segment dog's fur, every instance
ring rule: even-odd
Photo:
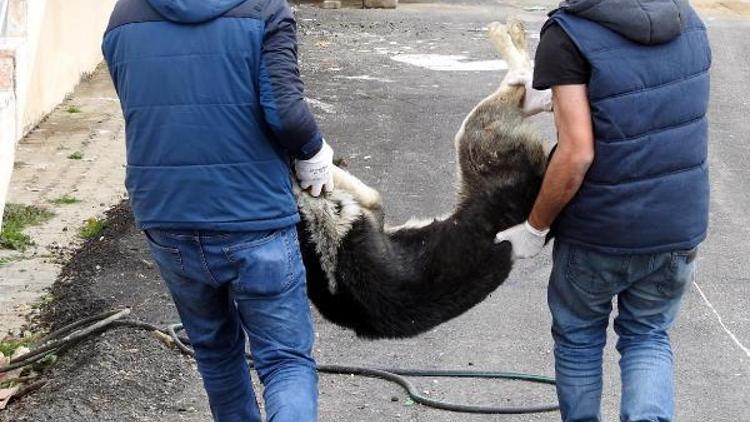
[[[352,329],[360,336],[371,338],[414,336],[461,314],[483,300],[506,279],[512,266],[511,247],[507,242],[495,246],[493,240],[497,232],[524,221],[540,188],[546,163],[542,140],[524,123],[519,107],[524,95],[524,88],[501,84],[497,91],[479,103],[467,116],[455,138],[458,160],[458,202],[453,213],[444,218],[420,222],[409,222],[401,227],[384,228],[382,203],[379,194],[345,171],[335,168],[336,191],[316,199],[298,189],[297,193],[302,222],[298,228],[304,260],[307,269],[308,295],[324,317],[335,323]],[[523,25],[512,19],[507,25],[493,23],[490,27],[489,37],[511,69],[530,68]]]

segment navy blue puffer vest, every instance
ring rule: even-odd
[[[563,11],[557,12],[550,17],[564,29],[591,65],[591,76],[588,88],[595,138],[595,158],[580,190],[556,221],[557,237],[563,240],[613,254],[650,253],[694,248],[705,238],[708,224],[709,190],[707,159],[707,111],[709,95],[709,73],[711,54],[704,25],[694,11],[688,7],[683,33],[667,43],[649,46],[637,43],[599,24]]]
[[[126,123],[127,165],[126,183],[138,227],[142,229],[161,229],[235,231],[271,230],[296,224],[299,220],[289,164],[290,157],[307,159],[321,148],[322,139],[312,114],[306,106],[297,61],[295,22],[286,0],[119,0],[103,40],[103,52],[120,99]]]

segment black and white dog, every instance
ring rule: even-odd
[[[519,107],[524,95],[524,88],[501,84],[498,90],[478,104],[467,116],[455,138],[459,168],[457,205],[449,217],[423,222],[409,222],[402,226],[390,228],[384,226],[384,214],[380,194],[340,168],[335,169],[335,191],[316,199],[298,189],[297,194],[302,221],[298,228],[308,280],[308,295],[323,316],[336,324],[353,329],[358,335],[369,338],[392,338],[414,336],[461,314],[483,300],[506,279],[512,267],[511,248],[507,242],[497,245],[492,242],[497,232],[524,221],[530,211],[541,184],[547,161],[541,138],[525,123]],[[511,20],[505,25],[494,23],[490,25],[489,37],[511,69],[531,68],[526,47],[525,32],[521,21]]]

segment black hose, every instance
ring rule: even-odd
[[[521,407],[497,407],[457,404],[438,400],[423,396],[405,376],[415,376],[414,373],[418,373],[422,376],[456,378],[482,378],[516,380],[547,384],[554,384],[554,380],[534,375],[494,372],[464,371],[419,371],[396,369],[376,369],[364,367],[333,365],[319,365],[317,369],[322,373],[363,376],[373,378],[378,378],[392,382],[402,387],[414,402],[433,408],[449,411],[465,413],[490,414],[525,414],[557,411],[560,407],[556,405],[548,405]]]
[[[555,385],[555,379],[539,375],[510,372],[478,371],[401,369],[391,368],[383,369],[353,366],[335,365],[316,365],[319,373],[346,375],[351,375],[382,379],[396,384],[402,387],[412,401],[430,407],[443,410],[464,413],[489,414],[525,414],[551,412],[559,410],[558,404],[521,407],[496,407],[456,404],[437,400],[421,395],[413,384],[405,376],[418,377],[467,378],[480,379],[499,379],[519,381],[551,385]],[[188,347],[177,336],[176,332],[182,329],[182,324],[174,324],[169,326],[168,330],[179,349],[194,357],[194,351]],[[249,357],[251,365],[253,360]]]
[[[450,403],[423,396],[406,377],[435,377],[514,380],[541,384],[554,385],[556,380],[543,376],[523,373],[449,370],[386,369],[341,365],[317,365],[318,372],[329,374],[352,375],[382,379],[396,384],[403,388],[411,400],[422,405],[447,411],[484,414],[523,414],[549,412],[560,410],[558,405],[543,405],[523,407],[501,407],[479,406]],[[181,324],[173,324],[165,328],[141,321],[122,319],[130,313],[130,309],[119,309],[105,312],[80,320],[54,331],[35,344],[35,350],[11,360],[8,365],[0,366],[0,374],[16,369],[31,365],[43,359],[52,353],[63,351],[75,346],[87,338],[97,335],[112,328],[121,327],[128,327],[157,332],[169,336],[179,350],[188,355],[194,356],[194,351],[188,346],[189,340],[177,334],[183,328]],[[252,358],[247,356],[252,367]]]
[[[41,343],[43,345],[23,355],[17,357],[11,360],[8,365],[0,367],[0,373],[4,373],[16,369],[30,365],[44,358],[49,354],[66,345],[100,333],[109,325],[116,320],[130,314],[130,309],[125,309],[105,312],[96,316],[87,318],[92,324],[81,330],[74,331],[75,328],[82,326],[81,321],[77,321],[54,332],[55,337],[47,335]],[[67,334],[62,339],[58,339],[62,334]]]

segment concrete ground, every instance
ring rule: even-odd
[[[15,164],[7,202],[39,206],[54,212],[55,216],[45,224],[28,228],[26,232],[35,244],[23,253],[0,249],[0,339],[9,331],[19,331],[29,313],[34,311],[33,306],[58,277],[61,263],[83,242],[78,236],[78,230],[87,219],[98,217],[123,199],[125,191],[123,183],[125,171],[124,122],[117,97],[105,68],[101,68],[83,80],[72,97],[59,106],[35,129],[20,142],[16,150]],[[65,196],[79,200],[76,204],[53,204],[49,202]],[[78,159],[67,158],[75,154]]]
[[[451,138],[468,111],[499,83],[503,73],[483,30],[489,22],[516,14],[528,23],[530,33],[537,33],[546,15],[536,7],[550,8],[553,1],[506,3],[494,1],[468,0],[445,2],[403,2],[397,11],[320,10],[304,4],[296,11],[300,26],[302,70],[307,84],[307,96],[325,134],[337,154],[347,159],[349,170],[383,193],[389,223],[399,223],[412,216],[432,217],[449,212],[453,203],[455,159]],[[697,282],[687,295],[672,337],[676,356],[677,417],[679,421],[750,421],[750,319],[746,311],[750,294],[750,218],[745,210],[750,209],[747,137],[750,107],[750,46],[745,40],[750,21],[736,14],[711,12],[705,14],[714,53],[711,123],[712,206],[710,235],[701,250]],[[549,247],[541,257],[518,264],[505,284],[486,301],[460,317],[414,339],[391,341],[364,341],[316,316],[317,341],[315,351],[319,362],[383,367],[506,370],[553,375],[553,363],[545,291],[550,265]],[[147,336],[118,329],[62,358],[49,385],[0,414],[0,420],[15,421],[154,421],[208,420],[206,405],[193,365]],[[59,299],[44,310],[44,317],[58,324],[117,304],[133,306],[134,316],[163,324],[176,318],[139,235],[120,208],[102,241],[89,243],[65,269],[53,292]],[[346,376],[320,376],[320,421],[555,421],[560,415],[486,416],[443,412],[408,403],[400,389],[385,382]],[[554,392],[548,387],[502,382],[423,379],[415,382],[431,396],[461,403],[519,405],[554,401]],[[616,353],[611,346],[606,349],[604,420],[617,420],[619,385]],[[549,116],[534,118],[540,129],[552,138],[552,123]]]

